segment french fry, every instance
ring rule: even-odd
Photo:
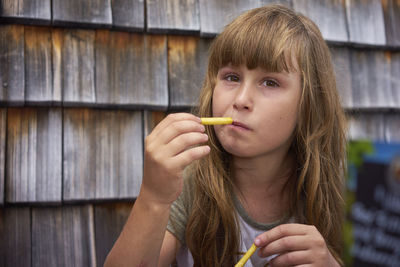
[[[213,117],[207,118],[203,117],[202,119],[201,117],[201,123],[204,125],[209,125],[226,124],[231,124],[233,123],[233,119],[229,117]]]
[[[240,260],[235,266],[236,267],[243,267],[244,265],[252,255],[253,255],[257,248],[254,243],[253,243],[251,247],[250,248]]]

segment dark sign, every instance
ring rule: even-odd
[[[357,176],[355,201],[351,207],[351,216],[353,224],[353,233],[354,241],[351,249],[351,253],[353,258],[353,265],[357,267],[378,266],[400,266],[400,145],[386,144],[373,144],[373,153],[364,156],[362,165],[357,169]]]

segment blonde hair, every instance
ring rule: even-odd
[[[302,79],[302,93],[300,101],[299,116],[291,149],[297,158],[294,180],[290,181],[290,189],[294,192],[290,196],[290,213],[301,223],[315,225],[324,238],[331,252],[340,263],[343,211],[343,182],[345,167],[345,116],[339,100],[329,49],[322,37],[318,27],[309,19],[282,5],[270,5],[245,12],[227,26],[221,34],[216,37],[210,49],[208,68],[200,97],[200,102],[197,112],[198,116],[212,116],[212,97],[218,71],[222,67],[230,64],[237,66],[244,64],[250,69],[260,67],[270,72],[299,71]],[[186,240],[195,262],[194,266],[233,266],[238,257],[240,237],[231,193],[233,186],[230,177],[229,155],[221,146],[212,127],[206,129],[209,136],[210,155],[195,163],[193,169],[196,186],[193,207],[186,229]]]

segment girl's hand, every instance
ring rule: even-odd
[[[210,150],[209,146],[197,146],[208,140],[208,136],[204,134],[205,128],[201,123],[201,119],[189,113],[178,113],[169,115],[155,127],[151,134],[146,137],[145,141],[144,164],[144,171],[140,197],[145,197],[147,201],[157,204],[170,204],[175,201],[182,191],[183,181],[182,177],[184,168],[194,161],[208,154]]]
[[[260,248],[258,253],[260,257],[266,257],[274,255],[278,255],[270,261],[270,266],[333,266],[339,266],[327,247],[324,239],[315,226],[300,224],[283,224],[263,233],[255,238],[255,245]]]

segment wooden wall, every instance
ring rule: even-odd
[[[189,109],[196,103],[207,61],[207,50],[213,37],[220,32],[224,25],[244,10],[278,1],[258,0],[0,0],[0,266],[102,266],[108,252],[123,226],[141,184],[143,157],[143,139],[166,113]],[[282,4],[288,5],[310,17],[318,24],[331,49],[342,100],[350,119],[350,138],[370,138],[387,142],[400,142],[400,0],[280,0]]]

